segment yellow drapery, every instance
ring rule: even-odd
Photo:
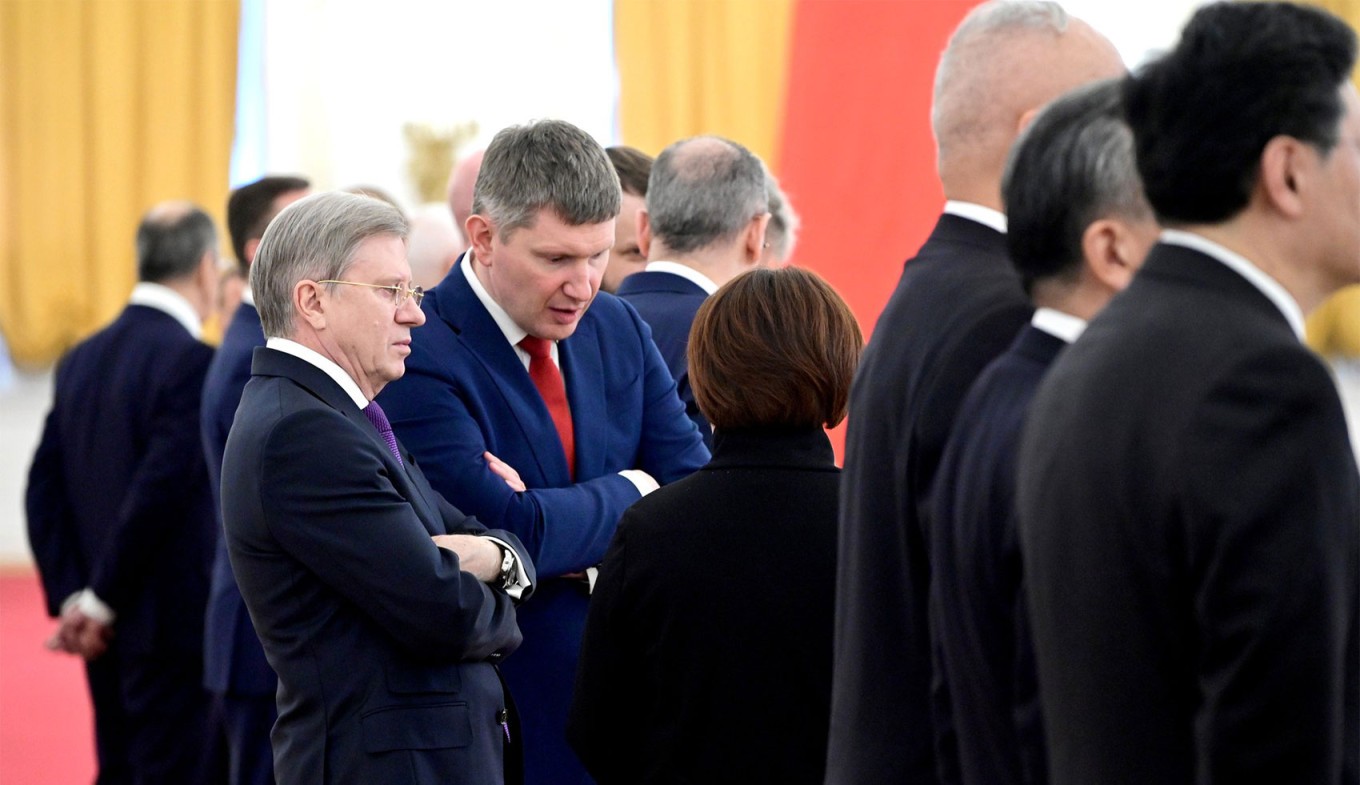
[[[1351,286],[1338,292],[1310,315],[1307,322],[1309,344],[1321,354],[1328,356],[1360,357],[1360,286]],[[1354,29],[1360,29],[1360,0],[1310,0],[1312,4],[1326,9],[1343,19]],[[1360,73],[1355,82],[1360,86]]]
[[[620,82],[619,114],[623,141],[653,155],[675,140],[703,133],[717,134],[744,144],[777,171],[777,147],[784,103],[793,0],[615,0],[615,43]]]
[[[120,311],[136,278],[134,236],[139,217],[151,204],[168,199],[189,199],[203,206],[220,224],[227,191],[235,100],[239,0],[0,0],[0,265],[0,324],[16,363],[45,364]]]

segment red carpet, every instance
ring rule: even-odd
[[[50,652],[42,646],[56,626],[44,613],[41,589],[34,571],[27,569],[0,569],[0,785],[82,785],[93,782],[96,768],[93,738],[92,714],[81,661],[69,655]]]

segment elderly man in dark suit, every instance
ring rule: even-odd
[[[839,474],[825,429],[843,420],[850,384],[862,347],[862,335],[848,307],[825,282],[809,271],[788,268],[744,273],[719,290],[699,311],[690,344],[694,392],[716,428],[714,459],[700,471],[659,491],[629,508],[610,547],[589,613],[568,734],[590,771],[602,785],[661,783],[820,783],[824,767],[830,694],[834,559]]]
[[[200,340],[201,322],[215,303],[217,240],[212,220],[196,206],[181,202],[160,204],[145,214],[137,233],[138,277],[129,305],[113,323],[71,350],[57,368],[54,403],[30,472],[26,503],[29,534],[50,611],[62,624],[51,645],[84,656],[94,708],[100,783],[190,783],[199,781],[200,762],[209,739],[209,697],[202,684],[203,617],[215,538],[215,522],[198,428],[201,388],[213,350]]]
[[[633,305],[652,330],[653,338],[675,380],[682,401],[708,447],[712,448],[712,428],[698,408],[688,377],[686,347],[695,313],[707,297],[732,278],[763,263],[765,229],[770,219],[765,171],[759,159],[740,144],[712,136],[681,140],[664,149],[653,166],[644,209],[638,215],[638,243],[648,261],[644,271],[626,277],[616,294]]]
[[[278,719],[273,731],[275,774],[279,782],[448,783],[502,783],[516,739],[496,664],[520,643],[512,598],[524,596],[532,581],[530,561],[514,534],[489,531],[433,492],[410,453],[402,449],[374,397],[386,384],[402,375],[412,327],[423,322],[405,253],[406,222],[394,208],[373,198],[326,192],[286,207],[266,232],[250,273],[267,345],[257,350],[222,462],[223,517],[232,567],[271,666],[279,674]]]
[[[1167,229],[1130,287],[1112,302],[1054,365],[1035,396],[1020,450],[1018,492],[1021,540],[1052,783],[1357,783],[1360,736],[1360,483],[1340,401],[1326,367],[1302,344],[1304,315],[1335,289],[1360,281],[1360,98],[1349,81],[1356,56],[1355,34],[1343,22],[1318,9],[1279,3],[1207,5],[1190,20],[1176,49],[1127,80],[1124,91],[1146,195]]]
[[[1126,287],[1159,234],[1158,226],[1144,198],[1134,162],[1132,135],[1124,122],[1119,82],[1110,80],[1074,90],[1049,105],[1017,141],[1003,180],[1010,257],[1037,311],[1009,348],[985,368],[964,400],[938,470],[929,531],[932,567],[931,624],[941,716],[936,734],[952,731],[958,747],[961,782],[973,785],[1044,783],[1046,761],[1023,585],[1014,502],[1017,452],[1028,404],[1049,365],[1116,293]]]
[[[219,533],[205,620],[204,683],[216,698],[228,752],[228,782],[232,785],[268,785],[273,782],[270,731],[277,716],[275,698],[277,678],[267,662],[232,573],[225,540]],[[221,511],[220,478],[223,451],[242,392],[251,375],[250,365],[253,349],[266,343],[251,289],[247,286],[204,380],[201,420],[202,437],[218,519]],[[309,183],[298,177],[268,176],[235,189],[227,201],[227,224],[241,274],[248,278],[251,264],[268,223],[286,206],[306,195]]]
[[[424,301],[428,323],[416,330],[407,375],[382,395],[396,429],[425,465],[435,488],[489,524],[512,530],[525,542],[545,580],[520,616],[525,642],[503,669],[523,716],[527,780],[533,783],[580,783],[586,776],[564,733],[589,591],[588,573],[602,559],[622,512],[644,495],[701,467],[710,456],[675,392],[675,386],[644,322],[627,303],[598,291],[620,205],[619,181],[602,148],[587,133],[563,121],[546,121],[500,130],[486,151],[476,186],[473,215],[467,221],[473,247]]]
[[[853,388],[846,444],[837,583],[837,629],[828,785],[935,781],[937,766],[930,699],[931,663],[927,610],[931,566],[924,533],[935,472],[958,407],[978,372],[1008,346],[1033,312],[1006,254],[1000,183],[1007,154],[1019,130],[1046,103],[1076,85],[1125,72],[1114,46],[1086,24],[1068,16],[1055,2],[988,2],[971,11],[954,34],[937,69],[932,117],[940,177],[947,203],[931,236],[903,270],[902,277],[875,328]],[[954,755],[947,747],[938,760],[941,776],[953,781]]]

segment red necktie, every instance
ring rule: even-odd
[[[570,476],[574,479],[574,431],[563,379],[557,366],[550,357],[550,344],[546,340],[530,335],[522,339],[518,345],[530,355],[529,374],[540,394],[550,414],[562,443]]]

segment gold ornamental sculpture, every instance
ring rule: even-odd
[[[446,199],[446,186],[451,169],[458,158],[459,151],[477,136],[479,128],[475,121],[469,121],[449,126],[437,126],[426,123],[407,123],[402,127],[410,153],[407,170],[421,203],[442,202]]]

